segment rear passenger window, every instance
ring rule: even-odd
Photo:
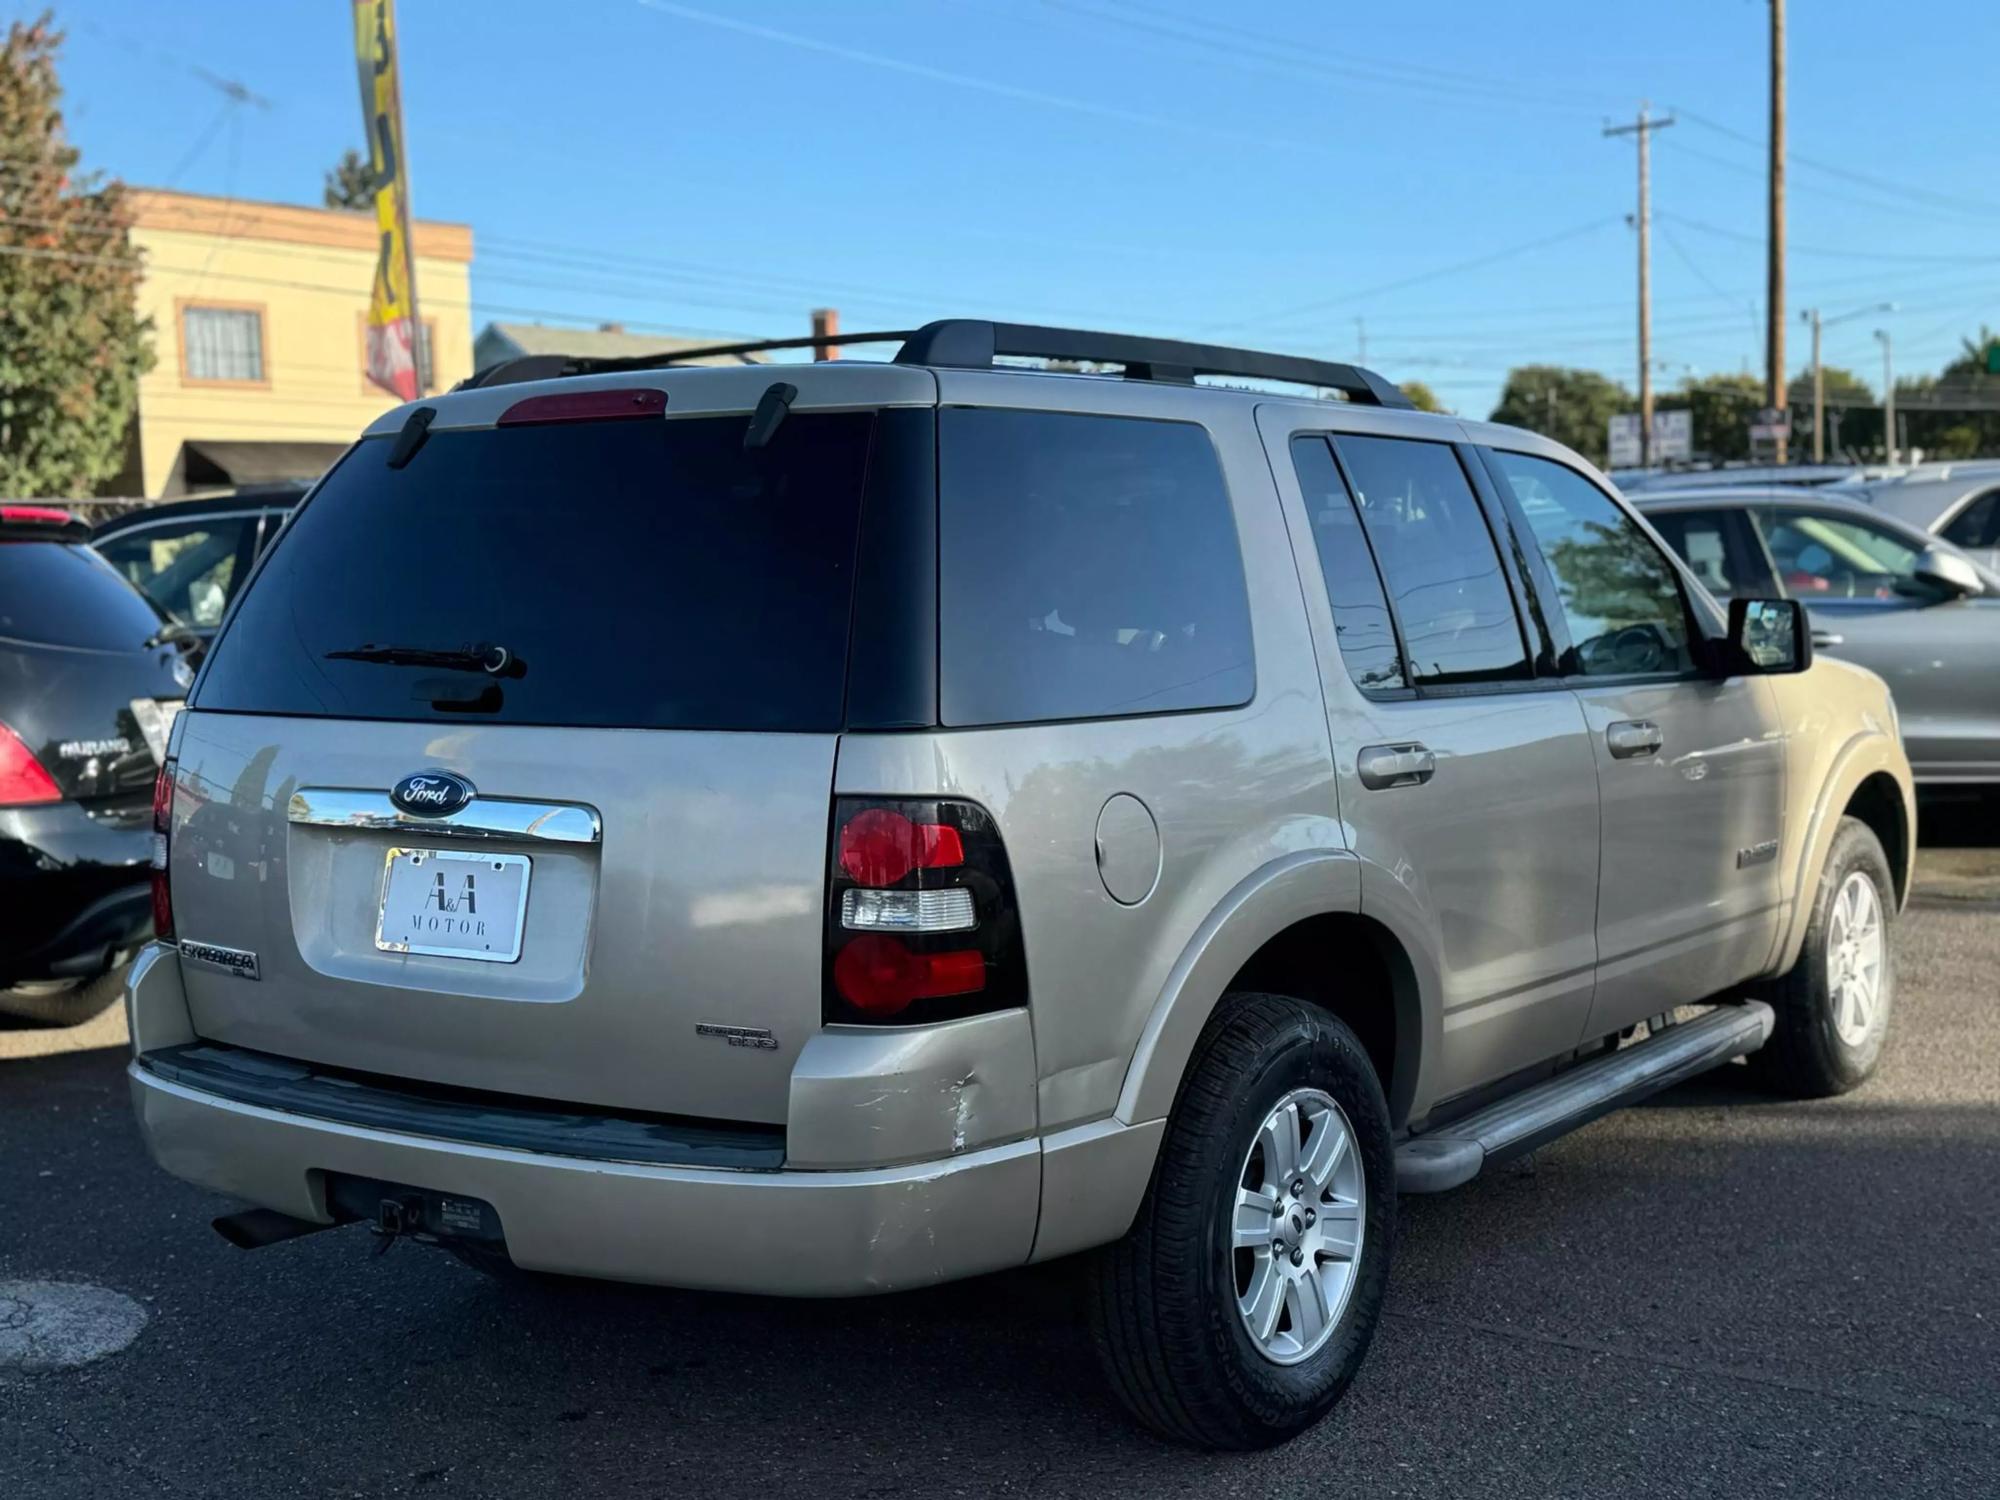
[[[1384,590],[1348,488],[1339,473],[1326,438],[1302,435],[1292,439],[1292,452],[1330,602],[1340,654],[1355,685],[1368,692],[1404,687],[1402,664]]]
[[[1606,494],[1576,472],[1549,460],[1497,449],[1492,453],[1554,576],[1572,642],[1572,670],[1586,676],[1684,674],[1693,670],[1687,611],[1676,572],[1660,548]]]
[[[1248,603],[1232,508],[1213,444],[1202,427],[1184,423],[1000,409],[947,408],[939,412],[941,714],[947,726],[1124,716],[1241,705],[1254,695],[1254,673]]]
[[[2000,489],[1987,493],[1968,506],[1942,533],[1947,541],[1968,549],[2000,548]]]
[[[1474,493],[1453,450],[1442,443],[1342,435],[1335,444],[1352,482],[1359,511],[1401,625],[1411,678],[1419,685],[1477,684],[1529,678],[1531,673],[1523,636],[1493,538]]]

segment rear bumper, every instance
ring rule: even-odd
[[[322,1117],[229,1097],[154,1070],[145,1057],[196,1043],[174,950],[155,943],[134,962],[127,997],[135,1057],[127,1076],[141,1132],[155,1160],[169,1172],[201,1186],[317,1223],[341,1217],[328,1204],[327,1174],[391,1183],[491,1205],[514,1263],[528,1269],[633,1282],[771,1295],[844,1296],[909,1288],[1020,1265],[1114,1239],[1129,1225],[1148,1181],[1161,1122],[1128,1128],[1106,1120],[1043,1138],[1028,1129],[990,1143],[981,1130],[995,1112],[979,1104],[973,1066],[951,1058],[949,1089],[910,1086],[915,1033],[902,1033],[878,1070],[870,1091],[855,1055],[865,1040],[850,1034],[795,1065],[787,1166],[771,1170],[735,1170],[556,1154]],[[849,1147],[885,1122],[929,1152],[923,1159],[887,1166],[850,1166]],[[889,1106],[914,1099],[944,1120],[935,1141]],[[972,1030],[933,1044],[965,1048]]]
[[[0,810],[0,965],[0,985],[17,980],[71,977],[90,978],[104,971],[113,952],[129,949],[150,935],[152,921],[148,877],[151,846],[150,801],[139,816],[122,804],[91,808],[73,801]]]
[[[493,1149],[373,1130],[251,1107],[165,1081],[135,1060],[128,1073],[142,1135],[159,1165],[188,1181],[314,1222],[331,1222],[323,1175],[335,1172],[484,1200],[496,1210],[511,1259],[526,1269],[662,1285],[779,1295],[838,1296],[901,1289],[1023,1264],[1031,1253],[1040,1188],[1040,1145],[1031,1140],[928,1163],[868,1172],[734,1172],[643,1166]]]

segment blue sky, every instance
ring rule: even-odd
[[[1434,0],[1429,5],[1219,4],[1188,0],[564,0],[400,0],[415,211],[475,226],[474,319],[530,317],[758,337],[803,333],[811,305],[838,305],[846,327],[895,327],[950,313],[1054,321],[1355,357],[1364,320],[1368,362],[1393,378],[1427,380],[1451,408],[1484,416],[1512,363],[1579,363],[1634,381],[1634,149],[1600,133],[1646,100],[1681,121],[1655,138],[1656,378],[1760,369],[1767,5],[1760,0],[1619,4],[1598,0]],[[1991,0],[1935,0],[1896,9],[1857,0],[1805,0],[1792,6],[1792,310],[1819,303],[1830,316],[1894,299],[1900,310],[1827,330],[1826,357],[1880,380],[1876,325],[1896,333],[1899,372],[1938,366],[1982,320],[2000,327],[2000,8]],[[62,5],[71,132],[90,165],[146,185],[316,203],[323,169],[362,134],[343,0],[95,0]],[[230,105],[204,74],[238,80],[269,103]],[[1792,364],[1808,349],[1795,321]]]

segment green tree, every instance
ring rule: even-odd
[[[1764,404],[1764,388],[1761,379],[1745,373],[1685,379],[1678,390],[1661,395],[1656,402],[1658,410],[1688,410],[1691,414],[1691,447],[1697,456],[1713,460],[1745,459],[1750,455],[1749,426],[1756,413]]]
[[[0,52],[0,152],[8,168],[0,177],[0,495],[82,498],[123,468],[136,407],[138,377],[152,364],[151,323],[139,317],[135,300],[141,267],[129,240],[130,219],[122,183],[75,175],[80,155],[64,133],[57,59],[63,39],[46,12],[37,21],[12,23]]]
[[[1634,398],[1618,383],[1595,371],[1549,365],[1527,365],[1511,370],[1490,420],[1534,430],[1568,446],[1601,465],[1607,457],[1609,418],[1637,408]]]
[[[347,149],[335,166],[324,173],[323,200],[326,207],[333,209],[365,209],[372,206],[374,198],[374,180],[370,161],[355,150]]]
[[[1400,383],[1400,389],[1419,411],[1440,413],[1446,410],[1442,403],[1428,385],[1421,381],[1413,380]]]
[[[1867,381],[1853,371],[1835,365],[1823,365],[1822,382],[1827,406],[1875,406],[1879,399]],[[1796,375],[1788,386],[1788,404],[1805,421],[1809,421],[1813,398],[1813,380],[1811,368],[1807,366]]]

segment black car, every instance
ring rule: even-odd
[[[150,882],[153,789],[171,721],[191,680],[198,640],[189,629],[167,618],[88,545],[90,530],[58,508],[0,504],[0,1012],[63,1023],[85,1020],[118,998],[122,965],[153,928]]]
[[[230,599],[308,487],[301,484],[279,484],[222,495],[146,507],[98,524],[91,536],[92,543],[124,577],[172,617],[205,639],[214,634]]]

